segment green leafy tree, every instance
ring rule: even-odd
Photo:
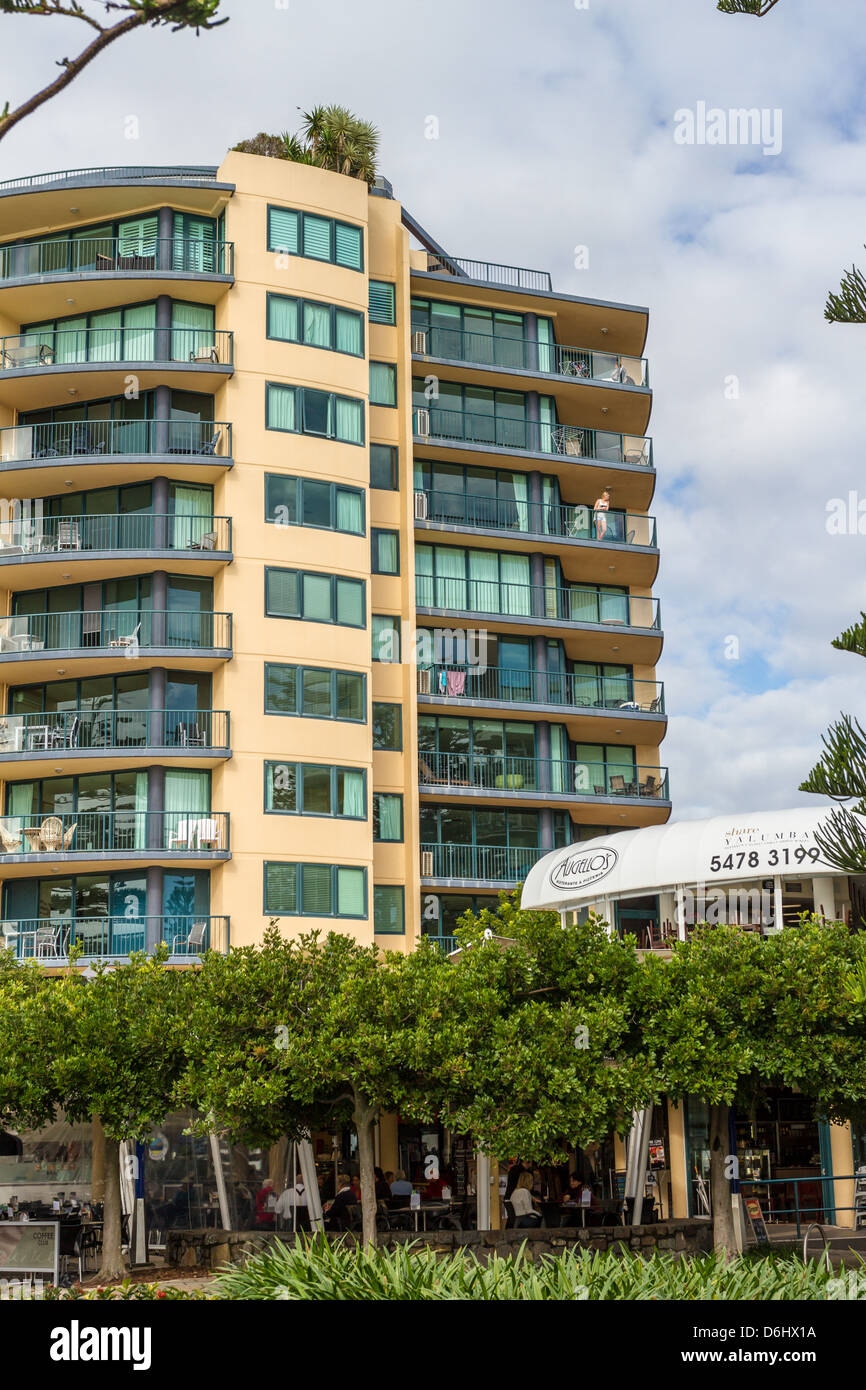
[[[376,176],[379,133],[375,126],[338,105],[318,106],[303,114],[301,129],[297,134],[286,133],[271,135],[262,132],[251,139],[242,141],[233,148],[239,152],[278,158],[326,169],[365,181],[371,185]]]
[[[460,983],[451,1002],[452,1045],[458,1056],[443,1107],[455,1129],[473,1132],[481,1147],[497,1159],[518,1153],[544,1161],[562,1161],[564,1147],[602,1140],[612,1129],[626,1130],[632,1110],[646,1104],[655,1094],[653,1060],[646,1048],[642,1017],[642,972],[632,939],[611,938],[603,922],[594,915],[584,924],[564,928],[556,913],[522,911],[517,895],[501,895],[497,909],[465,914],[456,934],[462,950],[453,970]]]
[[[830,812],[823,825],[815,833],[816,842],[827,863],[853,874],[863,872],[866,867],[866,829],[858,817],[866,814],[866,733],[855,718],[843,713],[822,738],[823,754],[799,790],[829,797],[840,804]],[[866,613],[861,613],[861,621],[842,633],[832,644],[837,649],[866,657]],[[841,804],[854,801],[853,807]]]
[[[22,120],[62,91],[108,46],[124,35],[142,27],[170,26],[173,31],[193,29],[197,33],[217,27],[228,20],[216,17],[221,0],[117,0],[89,5],[78,0],[0,0],[0,15],[75,19],[87,26],[94,36],[76,57],[59,59],[60,76],[13,109],[7,100],[0,112],[0,140]],[[102,14],[119,13],[124,17],[108,25],[98,17]]]
[[[730,1255],[736,1250],[730,1181],[736,1174],[730,1135],[730,1106],[749,1113],[767,1086],[797,1087],[814,1101],[816,1114],[837,1119],[852,1117],[866,1094],[862,1020],[851,1004],[849,981],[863,955],[863,944],[840,925],[815,919],[766,938],[736,926],[698,927],[687,942],[675,944],[671,961],[647,960],[644,965],[648,997],[647,1042],[657,1060],[658,1090],[677,1102],[696,1096],[708,1105],[711,1194],[716,1248]]]
[[[397,1112],[419,1122],[431,1121],[438,1108],[451,1055],[447,999],[456,982],[446,960],[430,945],[408,956],[358,944],[352,938],[331,933],[323,939],[316,933],[285,941],[271,924],[260,947],[241,948],[222,958],[210,953],[202,967],[188,1039],[188,1066],[183,1088],[186,1100],[237,1140],[272,1144],[285,1135],[296,1137],[308,1130],[351,1122],[357,1132],[364,1240],[375,1241],[374,1125],[383,1112]]]
[[[37,966],[0,970],[0,1006],[4,1023],[0,1033],[0,1114],[17,1128],[39,1128],[51,1122],[61,1109],[70,1123],[87,1123],[98,1114],[105,1134],[105,1183],[103,1245],[100,1275],[106,1282],[120,1278],[124,1270],[121,1249],[120,1143],[146,1138],[171,1108],[186,1059],[183,1044],[196,972],[167,969],[162,952],[150,958],[140,955],[117,967],[98,967],[91,981],[75,968],[59,976],[48,976]]]

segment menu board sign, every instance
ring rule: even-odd
[[[42,1222],[0,1222],[0,1278],[11,1274],[20,1275],[24,1273],[50,1273],[57,1284],[59,1273],[59,1245],[60,1222]]]
[[[769,1239],[760,1202],[756,1197],[748,1197],[743,1200],[755,1240],[760,1245],[769,1244]]]

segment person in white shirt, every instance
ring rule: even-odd
[[[294,1185],[286,1188],[280,1195],[276,1202],[274,1209],[281,1229],[284,1223],[290,1229],[294,1228],[301,1229],[308,1225],[307,1218],[308,1201],[303,1180],[299,1177]],[[293,1221],[293,1214],[297,1208],[297,1222]]]
[[[523,1172],[520,1176],[510,1199],[515,1216],[515,1228],[533,1228],[539,1226],[541,1221],[541,1215],[534,1209],[539,1200],[533,1196],[532,1189],[533,1178],[530,1172]]]

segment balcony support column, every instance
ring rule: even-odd
[[[539,771],[538,784],[540,791],[550,791],[552,782],[551,773],[551,743],[550,724],[546,721],[538,721],[536,725],[536,753]],[[548,847],[553,848],[552,844]]]
[[[161,850],[165,848],[164,820],[165,798],[165,768],[161,765],[150,765],[147,774],[147,800],[148,822],[147,845],[148,849]]]
[[[163,571],[155,571],[152,577],[151,647],[164,647],[166,643],[167,574]]]
[[[152,504],[154,515],[153,547],[158,550],[168,548],[168,525],[167,520],[169,509],[169,483],[167,477],[161,476],[153,479],[152,492]]]
[[[545,555],[538,553],[533,553],[530,557],[530,577],[532,600],[531,605],[533,617],[544,618],[544,581],[545,577],[544,566]]]
[[[145,949],[149,954],[158,946],[161,936],[162,905],[163,893],[163,868],[155,866],[148,866],[146,873],[146,924]]]
[[[534,656],[533,661],[535,672],[533,698],[536,703],[543,704],[548,703],[547,660],[547,641],[545,637],[536,635],[533,639]]]
[[[156,387],[154,405],[156,422],[154,427],[153,450],[156,455],[166,455],[169,447],[169,425],[171,405],[171,391],[167,385],[160,385]]]
[[[536,314],[529,312],[524,315],[525,333],[525,349],[526,357],[525,366],[528,371],[537,371],[539,362],[538,347],[538,319]]]
[[[154,359],[159,362],[172,361],[171,329],[172,325],[172,301],[168,295],[159,295],[156,302],[156,326]]]
[[[529,528],[530,532],[536,534],[544,534],[543,497],[543,484],[541,472],[533,471],[528,474]]]
[[[164,713],[166,706],[166,669],[157,667],[152,669],[150,675],[149,698],[149,733],[148,744],[152,747],[161,748],[165,746],[165,718]]]
[[[535,391],[528,391],[525,396],[525,414],[527,437],[527,445],[529,449],[536,452],[540,451],[541,442],[540,431],[540,400],[539,393]]]
[[[174,224],[174,210],[170,207],[163,207],[158,210],[158,255],[157,262],[159,270],[172,270],[172,259]]]
[[[539,816],[541,849],[541,853],[545,854],[551,851],[555,848],[554,842],[553,825],[553,812],[548,807],[540,811]]]

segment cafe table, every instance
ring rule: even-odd
[[[420,1207],[410,1208],[414,1216],[415,1232],[419,1232],[419,1215],[423,1217],[423,1232],[427,1230],[427,1215],[440,1216],[449,1214],[451,1210],[451,1203],[447,1201],[428,1201],[421,1203]]]

